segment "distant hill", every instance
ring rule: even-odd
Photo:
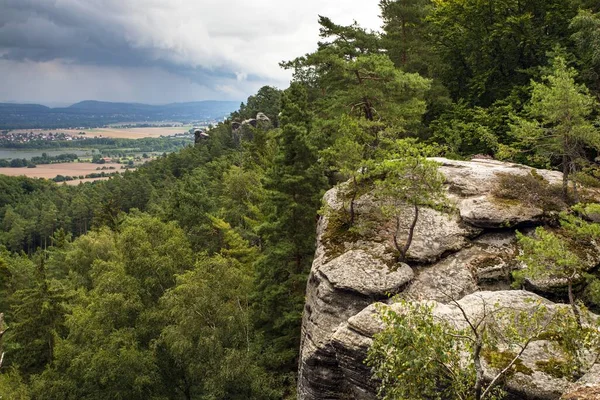
[[[50,110],[50,108],[42,105],[36,104],[22,104],[4,103],[0,103],[0,113],[19,113],[17,112],[25,113],[46,112]]]
[[[136,103],[117,103],[86,100],[67,107],[51,108],[42,105],[32,104],[22,104],[0,103],[0,129],[25,129],[46,128],[50,129],[103,126],[109,124],[129,122],[145,122],[152,123],[164,121],[173,121],[185,123],[195,121],[204,121],[217,120],[227,116],[239,107],[240,102],[224,101],[204,101],[180,103],[174,103],[163,105],[151,105]]]

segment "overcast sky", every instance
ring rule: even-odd
[[[0,101],[33,102],[50,105],[64,105],[87,99],[114,101],[132,101],[158,104],[162,103],[211,99],[228,100],[243,100],[265,84],[285,88],[290,80],[289,72],[281,70],[278,65],[279,61],[292,59],[315,49],[318,38],[318,14],[324,15],[339,23],[350,23],[355,19],[365,28],[379,29],[378,0],[79,0],[0,0]]]

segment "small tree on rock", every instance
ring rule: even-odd
[[[443,186],[445,177],[438,171],[439,163],[429,159],[425,155],[431,152],[430,148],[418,146],[414,140],[398,140],[389,160],[382,162],[379,168],[384,178],[376,182],[376,193],[382,202],[381,208],[385,216],[394,218],[395,226],[393,237],[393,243],[399,254],[398,260],[402,262],[406,261],[408,251],[411,245],[418,220],[421,207],[429,207],[438,208],[444,205],[446,201]],[[402,219],[406,214],[407,207],[412,210],[407,236],[404,242],[400,242],[399,236],[403,229]]]
[[[581,255],[577,249],[588,244],[592,241],[600,238],[600,225],[595,223],[586,221],[576,215],[563,213],[561,217],[562,229],[555,233],[543,227],[538,227],[532,236],[527,236],[517,231],[517,238],[522,251],[518,259],[524,263],[526,267],[513,273],[515,280],[515,286],[520,286],[526,278],[531,279],[547,279],[563,281],[567,284],[568,299],[574,315],[581,326],[582,318],[575,298],[573,287],[577,282],[581,281],[590,266],[585,257]],[[573,206],[575,211],[579,210],[583,215],[587,209],[593,209],[597,207]]]
[[[544,82],[532,82],[532,96],[530,102],[526,107],[529,119],[517,118],[515,123],[511,128],[513,133],[525,148],[530,149],[535,156],[544,160],[560,159],[563,175],[563,198],[567,200],[568,181],[577,171],[580,164],[586,160],[584,149],[589,148],[600,149],[600,133],[590,121],[590,117],[596,104],[595,100],[584,85],[575,84],[576,71],[568,66],[563,57],[557,55],[552,64],[552,71],[544,77]]]

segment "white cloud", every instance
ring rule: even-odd
[[[11,74],[16,82],[0,81],[0,98],[20,99],[19,88],[31,87],[26,74],[37,73],[37,94],[47,98],[57,95],[55,90],[61,83],[74,85],[74,78],[90,80],[85,82],[86,90],[80,95],[95,94],[105,100],[117,98],[140,101],[150,95],[155,103],[152,86],[161,97],[182,101],[195,93],[204,93],[197,98],[230,98],[235,95],[242,99],[253,92],[259,84],[285,85],[291,75],[277,66],[280,61],[289,60],[315,49],[318,38],[318,14],[326,15],[336,22],[346,24],[356,19],[363,27],[377,29],[379,25],[377,1],[335,0],[307,0],[299,1],[253,0],[3,0],[8,11],[0,20],[0,54],[15,61],[0,62],[0,73],[7,74],[6,68],[16,68]],[[94,82],[94,73],[101,77],[102,83]],[[76,95],[61,93],[64,98]],[[43,92],[45,87],[55,93]],[[167,90],[170,85],[178,90]]]

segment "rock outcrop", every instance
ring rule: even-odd
[[[194,142],[196,145],[200,143],[205,140],[209,139],[211,136],[207,133],[205,129],[201,128],[193,128],[192,131],[194,135]]]
[[[495,195],[499,175],[525,176],[533,173],[550,185],[562,183],[562,176],[559,172],[533,169],[528,167],[491,160],[456,161],[436,158],[446,179],[447,196],[453,206],[451,211],[442,212],[423,208],[416,226],[414,238],[407,255],[407,263],[396,263],[392,240],[395,224],[380,213],[377,201],[368,194],[361,195],[355,203],[357,232],[341,232],[335,217],[347,206],[343,185],[329,191],[324,197],[327,213],[319,221],[316,253],[307,286],[301,341],[298,389],[299,400],[344,399],[375,400],[376,384],[369,379],[371,373],[363,363],[372,335],[382,328],[373,315],[375,302],[387,302],[392,294],[416,301],[437,301],[440,309],[452,310],[446,304],[450,298],[467,302],[475,296],[499,297],[505,302],[520,301],[525,296],[536,296],[517,291],[509,291],[511,271],[518,267],[515,229],[527,231],[546,222],[550,214],[541,206],[528,202],[504,201]],[[553,380],[533,367],[533,374],[525,377],[532,382],[524,392],[524,383],[514,380],[511,389],[513,393],[527,393],[528,399],[557,399],[571,387],[563,380]],[[408,224],[412,217],[412,210],[407,208],[403,219]]]
[[[341,356],[338,363],[344,375],[349,377],[347,385],[354,397],[360,399],[375,399],[373,392],[373,383],[369,378],[368,368],[362,366],[357,370],[356,356],[364,357],[372,341],[372,336],[383,328],[376,310],[377,306],[372,304],[338,328],[332,338],[334,347]],[[511,395],[526,399],[557,399],[572,387],[571,382],[561,377],[550,374],[539,369],[539,365],[561,356],[559,350],[551,351],[553,343],[546,340],[539,340],[531,343],[521,358],[520,370],[509,376],[505,385]],[[515,291],[484,291],[471,294],[462,298],[458,302],[471,321],[477,321],[484,312],[484,303],[487,307],[512,308],[524,310],[535,308],[540,301],[552,313],[558,309],[568,306],[555,304],[530,292],[513,290]],[[466,327],[466,322],[459,308],[451,304],[428,301],[429,306],[433,304],[433,313],[438,319],[446,321],[461,329]],[[497,371],[483,359],[484,376],[491,380]],[[401,312],[401,304],[397,303],[390,306],[395,312]]]
[[[258,112],[255,118],[246,119],[240,122],[238,121],[233,121],[231,124],[232,132],[235,142],[239,144],[243,140],[254,140],[254,129],[260,129],[265,130],[272,129],[273,125],[269,117],[265,114],[261,112]]]

